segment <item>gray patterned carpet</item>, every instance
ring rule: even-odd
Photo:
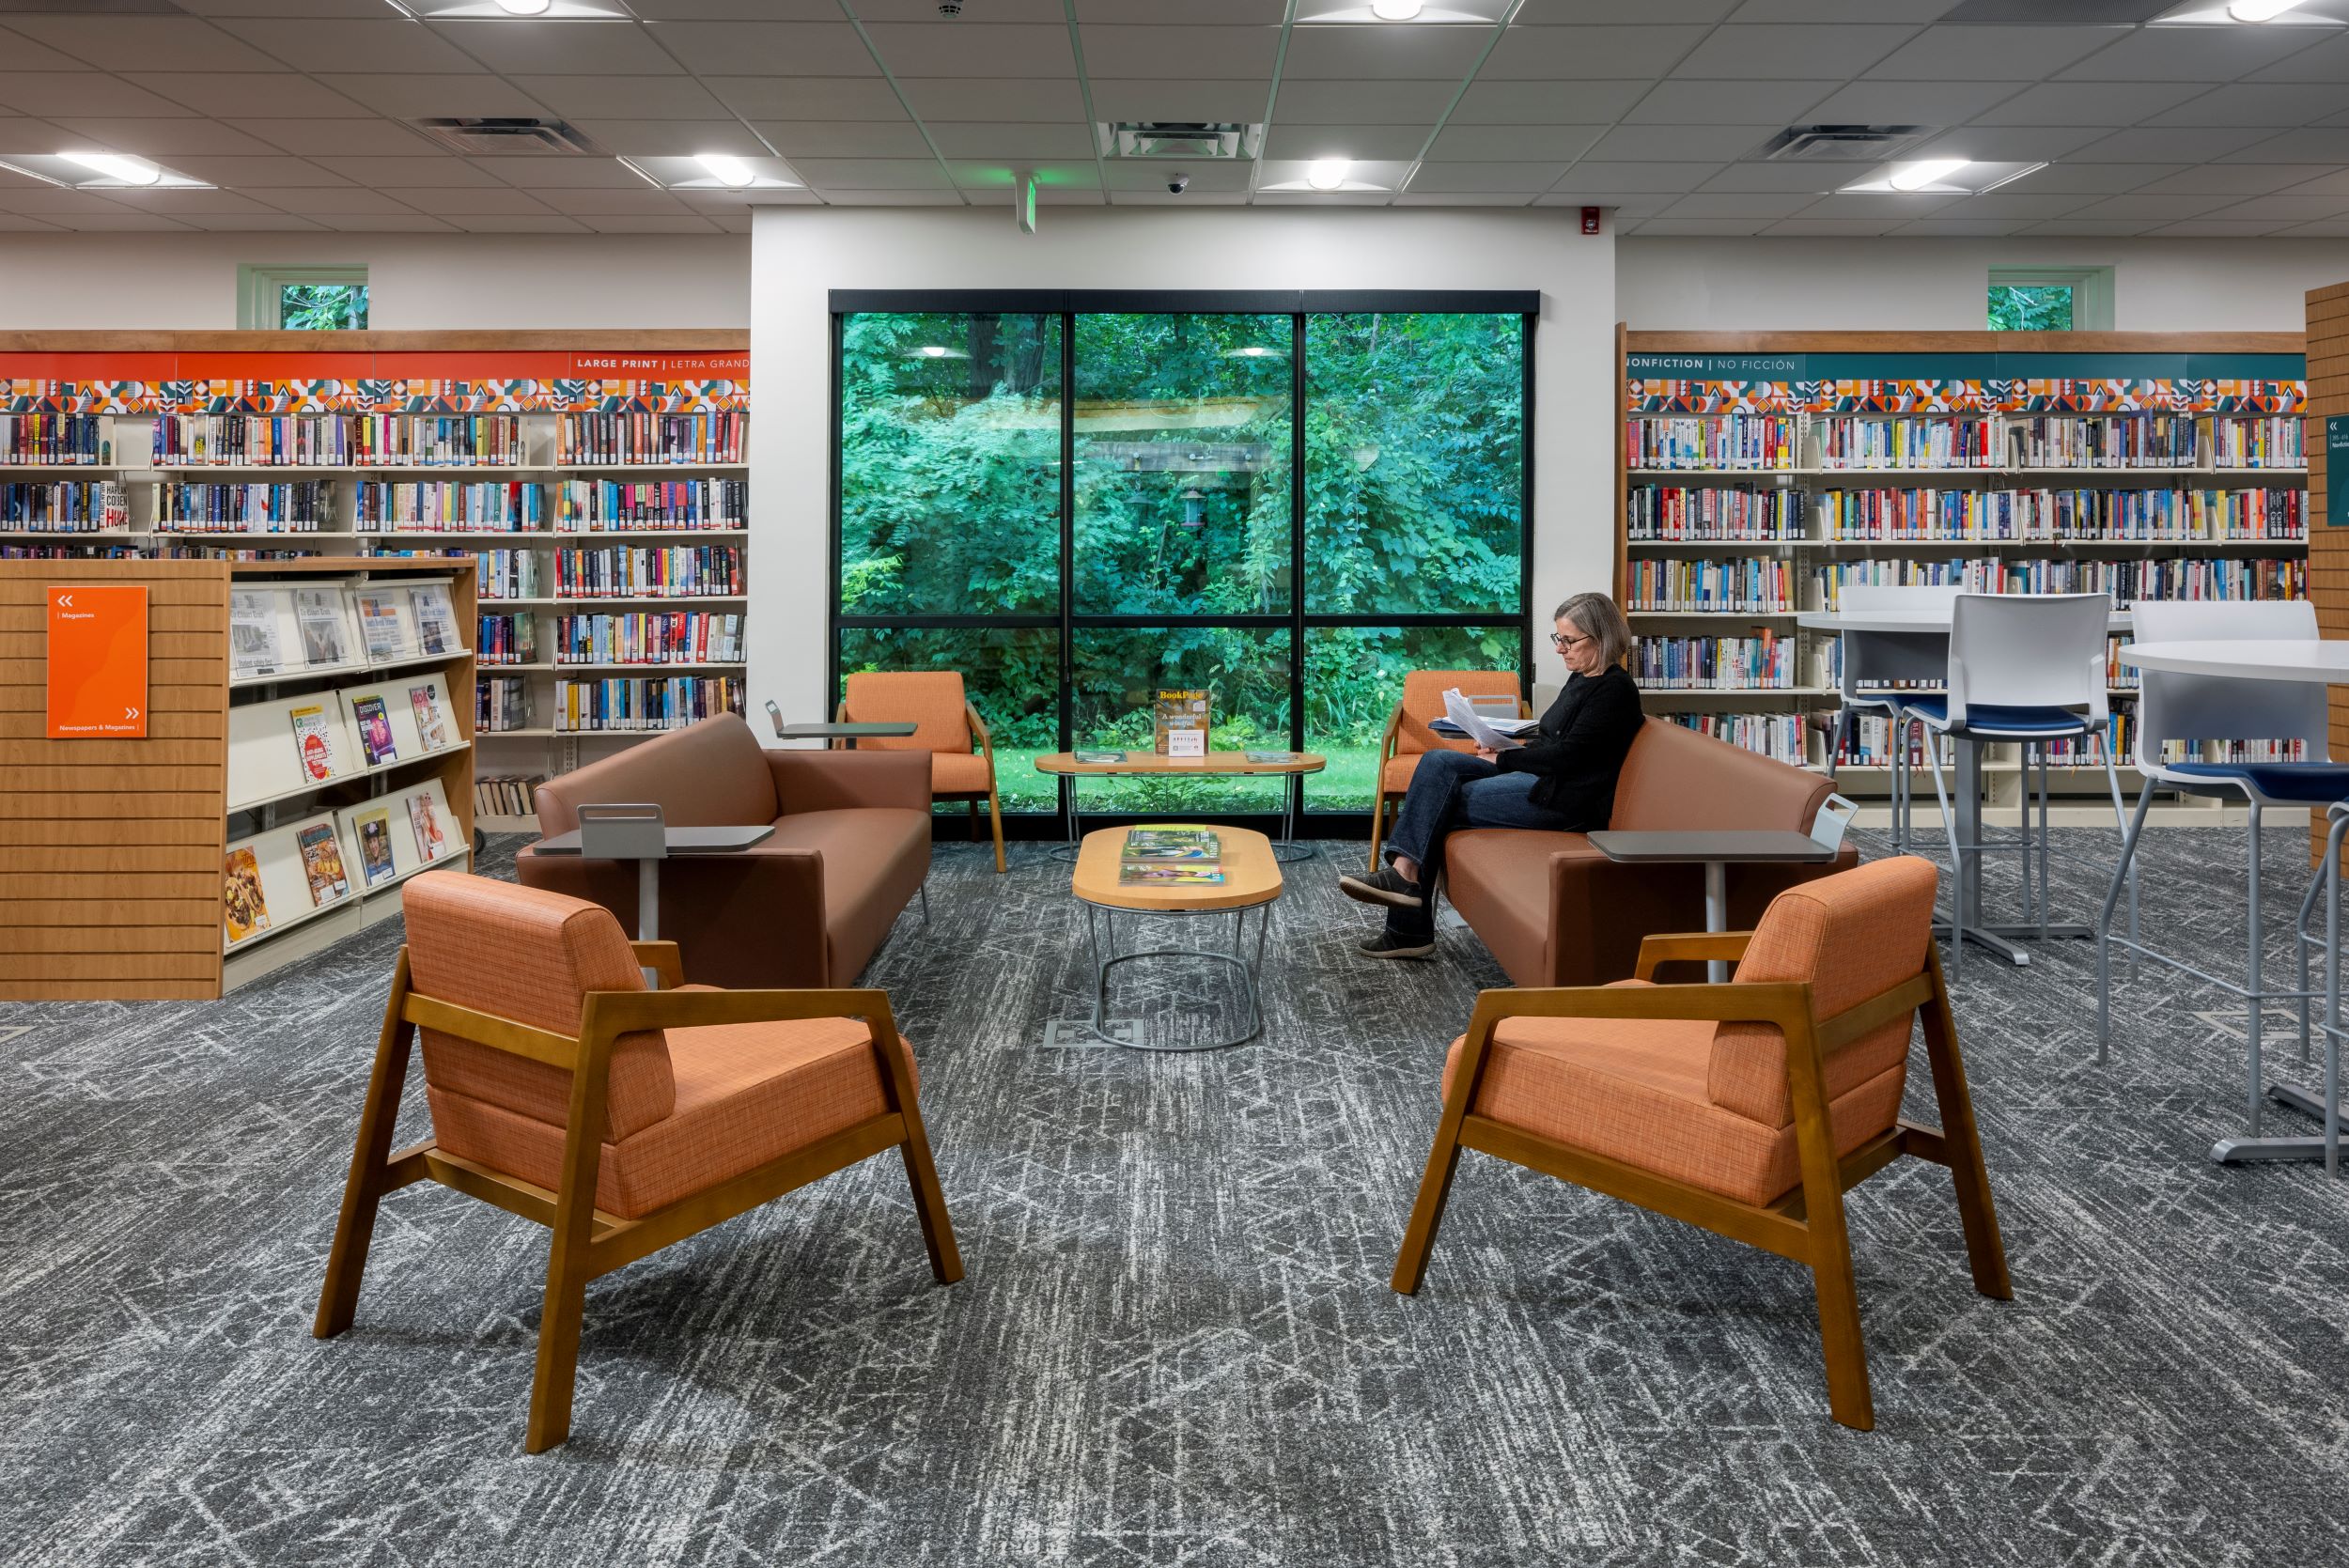
[[[1085,970],[1061,869],[1026,846],[1003,880],[972,849],[941,846],[926,932],[910,916],[868,978],[892,989],[924,1066],[924,1099],[970,1275],[950,1290],[932,1285],[895,1163],[870,1162],[592,1287],[574,1439],[547,1457],[519,1452],[545,1247],[541,1232],[432,1188],[389,1199],[356,1330],[323,1346],[306,1335],[397,927],[210,1005],[18,1007],[1,1018],[0,1227],[0,1562],[72,1564],[2216,1564],[2349,1560],[2349,1190],[2306,1167],[2217,1170],[2203,1150],[2239,1124],[2239,1049],[2214,1001],[2148,973],[2124,990],[2123,1042],[2110,1070],[2093,1069],[2085,955],[2059,945],[2024,972],[1969,961],[1958,1002],[2018,1295],[2002,1306],[1970,1292],[1945,1179],[1921,1166],[1879,1176],[1852,1203],[1880,1427],[1855,1435],[1828,1421],[1810,1290],[1797,1267],[1470,1155],[1425,1290],[1408,1301],[1384,1285],[1434,1119],[1437,1064],[1492,966],[1455,930],[1439,965],[1372,965],[1348,952],[1369,916],[1333,893],[1330,859],[1298,868],[1275,924],[1268,1035],[1233,1052],[1188,1057],[1037,1045],[1046,1018],[1078,1014]],[[2183,948],[2232,950],[2241,838],[2196,830],[2155,840],[2149,927]],[[2277,867],[2295,864],[2296,835],[2273,834]]]

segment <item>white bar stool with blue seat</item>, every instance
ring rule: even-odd
[[[1937,646],[1921,659],[1897,638],[1848,636],[1840,639],[1840,705],[1828,743],[1827,777],[1831,786],[1837,784],[1840,753],[1846,734],[1856,734],[1858,719],[1879,714],[1887,720],[1891,784],[1892,849],[1895,854],[1906,853],[1912,836],[1908,727],[1899,717],[1905,699],[1920,694],[1914,688],[1940,684],[1946,661]],[[1836,591],[1836,609],[1845,612],[1948,612],[1963,588],[1958,585],[1903,585],[1844,584]]]
[[[2050,923],[2049,813],[2046,746],[2051,740],[2097,738],[2103,753],[2117,823],[2125,831],[2127,821],[2109,740],[2108,638],[2113,609],[2108,595],[2009,595],[1961,593],[1952,601],[1946,696],[1914,695],[1903,703],[1903,722],[1922,722],[1933,746],[1931,760],[1955,879],[1952,907],[1952,968],[1961,964],[1967,927],[1977,914],[1979,856],[1987,851],[2020,850],[2027,895],[2034,841],[2029,827],[2030,800],[2023,801],[2024,836],[2017,844],[1962,843],[1942,775],[1939,738],[1968,748],[1989,742],[2015,742],[2024,749],[2023,775],[2028,788],[2030,753],[2039,755],[2037,860],[2039,936],[2090,936],[2089,925],[2057,927]],[[1971,770],[1961,770],[1962,788]]]

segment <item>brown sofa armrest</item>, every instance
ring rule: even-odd
[[[1652,982],[1657,969],[1663,963],[1694,962],[1713,960],[1731,961],[1741,960],[1753,933],[1750,931],[1711,933],[1650,934],[1642,939],[1633,978]]]
[[[823,985],[830,979],[824,857],[814,849],[761,845],[735,854],[673,857],[662,862],[659,875],[661,947],[673,943],[681,964],[681,980],[703,984]],[[521,884],[591,901],[612,910],[625,931],[639,930],[638,873],[635,863],[544,854],[528,846],[517,855],[516,875]],[[679,983],[664,972],[663,986]]]
[[[854,808],[891,807],[928,812],[931,800],[931,753],[921,751],[767,751],[781,815]]]

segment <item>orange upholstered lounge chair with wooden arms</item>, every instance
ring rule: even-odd
[[[314,1330],[326,1339],[351,1326],[379,1203],[387,1191],[429,1179],[552,1230],[525,1449],[540,1452],[568,1437],[586,1282],[832,1172],[893,1148],[901,1152],[934,1277],[952,1284],[963,1272],[918,1108],[916,1070],[880,990],[646,990],[639,965],[656,968],[670,986],[680,973],[675,943],[630,943],[608,909],[559,894],[459,874],[416,878],[403,891],[408,939],[397,964]],[[414,1031],[420,1033],[434,1138],[395,1153],[391,1143]]]
[[[1370,866],[1374,872],[1381,867],[1380,852],[1385,825],[1407,793],[1421,756],[1436,749],[1472,753],[1472,741],[1451,738],[1432,731],[1429,724],[1445,714],[1444,691],[1456,688],[1469,697],[1504,697],[1515,703],[1520,716],[1527,713],[1518,678],[1514,672],[1464,670],[1407,672],[1403,695],[1388,720],[1379,749],[1379,776],[1372,826]]]
[[[984,800],[988,808],[997,872],[1005,871],[1004,846],[990,732],[966,696],[962,675],[954,672],[870,672],[848,675],[837,716],[840,722],[915,722],[918,728],[912,737],[857,739],[856,749],[921,751],[931,753],[933,800],[969,801],[972,835],[975,840],[978,804]]]
[[[1930,928],[1937,876],[1929,862],[1903,856],[1806,883],[1777,895],[1754,932],[1646,938],[1635,980],[1602,987],[1486,990],[1446,1061],[1442,1114],[1392,1282],[1399,1293],[1418,1290],[1462,1147],[1478,1150],[1805,1264],[1813,1273],[1833,1419],[1860,1430],[1875,1423],[1842,1194],[1902,1155],[1950,1168],[1976,1289],[2005,1300],[2012,1291],[1948,997]],[[1921,1013],[1941,1129],[1899,1122],[1913,1018]],[[1651,985],[1658,964],[1737,958],[1735,981],[1725,985]]]

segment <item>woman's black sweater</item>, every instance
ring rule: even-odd
[[[1496,765],[1504,772],[1527,771],[1539,776],[1531,792],[1532,804],[1568,817],[1570,831],[1586,831],[1605,829],[1610,822],[1618,775],[1628,750],[1644,720],[1636,683],[1624,668],[1610,665],[1595,675],[1573,675],[1539,723],[1538,733],[1520,747],[1498,753]]]

